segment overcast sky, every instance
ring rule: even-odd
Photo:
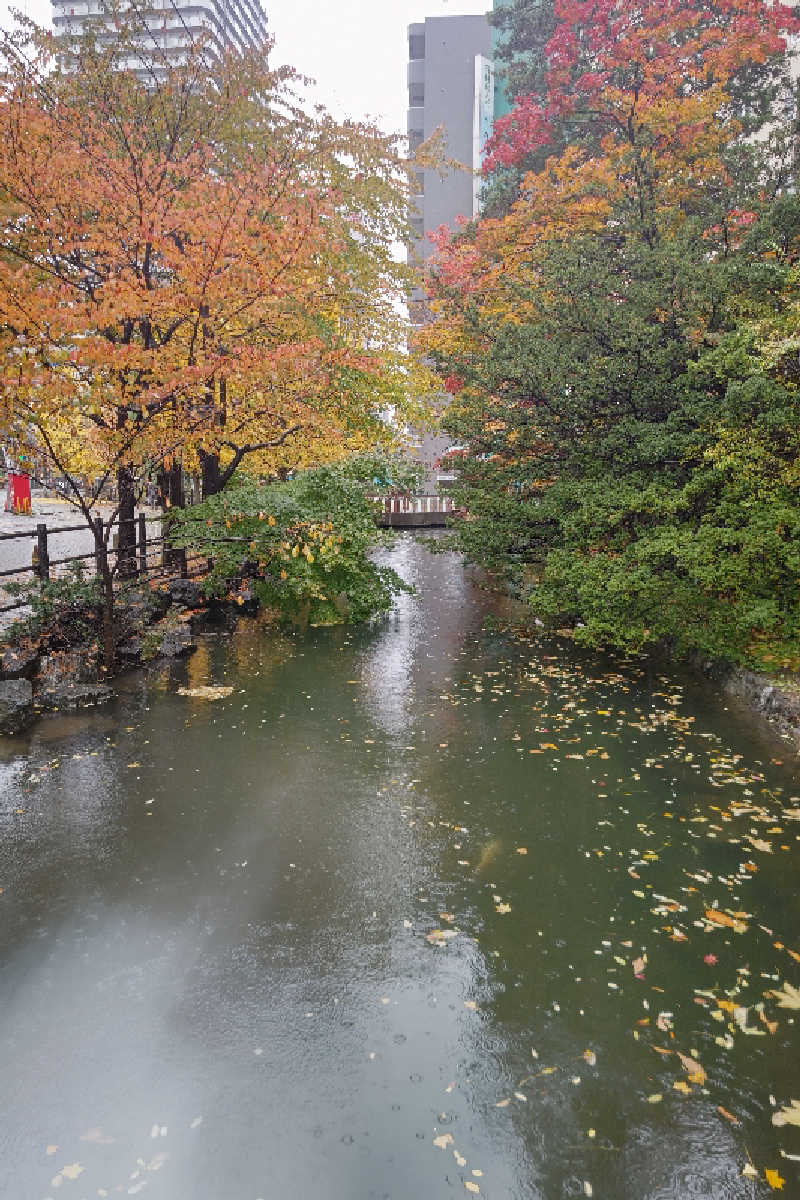
[[[357,119],[367,116],[377,118],[386,131],[406,131],[406,26],[427,16],[482,13],[492,6],[488,0],[267,0],[264,4],[272,34],[276,37],[276,60],[288,63],[318,81],[317,97],[339,117],[348,116]],[[51,0],[15,0],[11,7],[20,8],[41,24],[50,25]],[[3,26],[9,26],[8,7],[0,0]]]

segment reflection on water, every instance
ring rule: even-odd
[[[639,666],[602,663],[559,646],[513,642],[480,629],[488,604],[452,555],[433,556],[407,537],[388,554],[417,591],[372,630],[321,630],[285,638],[245,622],[235,634],[205,639],[193,658],[130,680],[114,709],[46,720],[3,756],[0,867],[0,1064],[6,1099],[0,1135],[0,1194],[19,1200],[123,1194],[174,1200],[256,1200],[291,1195],[333,1198],[476,1195],[550,1200],[591,1195],[624,1200],[768,1195],[766,1170],[778,1169],[788,1195],[796,1185],[800,1129],[772,1125],[771,1114],[797,1094],[797,1036],[793,1013],[764,993],[798,983],[797,785],[781,755],[695,685]],[[232,696],[215,704],[176,695],[186,683],[232,685]],[[751,1160],[761,1182],[741,1176]]]

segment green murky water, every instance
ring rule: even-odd
[[[452,556],[435,556],[408,538],[390,556],[421,592],[373,631],[323,631],[284,641],[245,623],[236,634],[206,640],[192,660],[128,681],[113,711],[48,720],[3,750],[0,853],[0,1195],[15,1200],[143,1194],[146,1200],[355,1200],[457,1197],[636,1200],[767,1196],[782,1178],[787,1197],[800,1194],[799,1127],[775,1124],[800,1088],[800,901],[798,895],[800,785],[787,752],[697,684],[647,666],[599,661],[562,645],[517,642],[482,630],[488,604]],[[176,688],[211,683],[234,688],[217,704],[180,696]]]

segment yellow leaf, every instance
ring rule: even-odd
[[[691,1093],[691,1089],[687,1083],[683,1081],[676,1081],[673,1085],[674,1090],[677,1090],[687,1095]]]
[[[204,699],[212,702],[230,696],[233,692],[233,687],[204,685],[191,688],[182,687],[178,689],[178,694],[184,696],[194,698]]]
[[[794,987],[788,983],[784,983],[781,991],[772,991],[768,994],[778,1001],[778,1006],[783,1008],[800,1010],[800,989]]]
[[[70,1180],[75,1180],[83,1173],[84,1169],[77,1161],[75,1163],[62,1167],[61,1171],[61,1175]]]
[[[774,1190],[782,1190],[785,1183],[785,1178],[781,1177],[778,1171],[773,1169],[765,1169],[765,1177],[770,1186]]]
[[[676,1050],[677,1055],[680,1059],[683,1066],[688,1075],[691,1082],[703,1085],[706,1079],[706,1074],[701,1064],[696,1060]]]
[[[748,928],[747,923],[741,919],[735,918],[724,912],[710,908],[705,910],[705,915],[706,919],[714,924],[733,929],[736,933],[744,933]]]
[[[433,1145],[443,1150],[447,1149],[447,1146],[453,1143],[453,1137],[449,1134],[445,1134],[433,1139]]]
[[[789,1107],[784,1107],[772,1115],[772,1123],[776,1126],[782,1126],[790,1124],[800,1127],[800,1101],[791,1099]]]
[[[464,1185],[467,1190],[473,1193],[477,1194],[481,1191],[478,1185],[471,1181],[465,1181]]]

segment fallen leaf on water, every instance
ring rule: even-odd
[[[773,1169],[765,1169],[765,1177],[770,1186],[774,1190],[782,1190],[785,1183],[785,1178],[781,1177],[778,1171]]]
[[[471,1181],[465,1181],[464,1185],[467,1190],[478,1195],[480,1191],[480,1189],[478,1185]]]
[[[773,1124],[780,1127],[788,1124],[792,1124],[800,1127],[800,1101],[796,1100],[791,1100],[789,1106],[785,1107],[773,1114],[772,1119]]]
[[[588,1049],[583,1052],[583,1058],[589,1065],[594,1066],[597,1060],[596,1053],[592,1050]]]
[[[46,1155],[50,1156],[54,1155],[58,1149],[58,1145],[54,1144],[46,1146]]]
[[[527,1102],[527,1096],[517,1090],[514,1094],[515,1098],[523,1102]]]
[[[741,1172],[742,1177],[753,1178],[758,1178],[758,1173],[751,1163],[746,1163]]]
[[[674,1090],[677,1090],[687,1095],[691,1093],[691,1089],[687,1083],[683,1081],[676,1081],[673,1085]]]
[[[439,929],[434,929],[426,935],[426,939],[432,944],[444,944],[447,940],[457,936],[456,932],[451,930],[444,931]]]
[[[635,959],[634,959],[631,965],[635,976],[638,978],[643,978],[648,956],[644,955]]]
[[[439,1136],[433,1139],[433,1145],[443,1150],[453,1143],[453,1137],[448,1133]]]
[[[100,1145],[107,1145],[114,1144],[115,1139],[107,1136],[103,1134],[101,1128],[92,1128],[80,1137],[81,1141],[94,1143]]]
[[[506,903],[501,902],[495,906],[498,913],[502,914],[506,914],[511,912],[511,905]]]
[[[740,1120],[728,1111],[722,1106],[718,1106],[717,1111],[729,1121],[733,1124],[737,1125],[741,1124]]]
[[[518,847],[516,851],[517,854],[523,855],[527,855],[528,851],[526,847]]]
[[[740,919],[732,917],[728,913],[715,909],[710,908],[705,910],[705,916],[707,920],[714,924],[733,929],[736,933],[742,933],[747,931],[748,927],[747,923]]]
[[[472,1001],[464,1001],[464,1007],[473,1011],[477,1011],[477,1006],[476,1002]]]
[[[463,1168],[466,1164],[466,1159],[460,1155],[455,1149],[453,1153],[458,1166]]]
[[[800,989],[794,987],[787,982],[785,982],[781,991],[772,991],[767,994],[778,1000],[778,1006],[783,1008],[800,1010]]]
[[[706,1079],[706,1072],[700,1063],[695,1059],[676,1051],[677,1055],[689,1077],[690,1081],[701,1085],[705,1083]]]
[[[660,1103],[663,1099],[663,1094],[658,1093],[650,1095],[647,1099],[648,1103],[653,1104]]]
[[[502,1108],[507,1107],[510,1103],[510,1098],[506,1098],[496,1103],[495,1107]]]
[[[75,1163],[64,1166],[60,1172],[62,1176],[70,1180],[75,1180],[83,1173],[84,1169],[77,1161]]]
[[[230,696],[233,692],[233,687],[204,685],[191,688],[182,687],[178,689],[178,695],[214,701]]]

